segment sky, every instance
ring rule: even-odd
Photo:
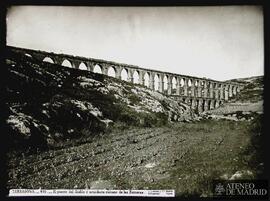
[[[81,7],[59,6],[13,6],[8,9],[7,18],[7,45],[46,51],[108,60],[123,63],[135,65],[142,67],[186,75],[209,78],[221,81],[230,79],[262,75],[264,74],[264,55],[263,14],[261,6],[245,6],[179,7]]]

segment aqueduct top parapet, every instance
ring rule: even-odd
[[[242,86],[242,85],[236,82],[224,82],[211,79],[207,78],[202,78],[194,76],[185,75],[179,74],[163,71],[140,67],[135,65],[121,63],[117,63],[117,62],[99,59],[87,57],[69,55],[60,53],[48,52],[39,50],[35,50],[24,48],[15,47],[11,46],[6,46],[9,48],[15,51],[37,54],[37,53],[45,56],[44,58],[49,56],[50,57],[54,58],[55,57],[59,57],[64,58],[61,60],[68,59],[69,59],[73,61],[86,62],[90,62],[97,63],[109,66],[117,66],[125,68],[130,68],[136,70],[142,70],[150,72],[152,72],[160,74],[164,74],[172,76],[178,76],[192,79],[205,80],[218,83],[235,85]]]

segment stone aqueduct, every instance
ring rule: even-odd
[[[134,74],[137,73],[138,77],[138,84],[146,85],[145,79],[147,74],[149,81],[147,85],[150,89],[155,90],[155,89],[177,100],[182,101],[188,104],[199,112],[210,110],[218,107],[230,98],[237,94],[243,87],[241,84],[233,82],[223,82],[210,79],[178,74],[143,68],[137,66],[90,58],[69,55],[28,49],[9,46],[8,47],[11,51],[29,56],[41,61],[46,61],[45,58],[50,58],[53,63],[62,65],[65,60],[69,61],[72,68],[79,69],[79,67],[82,63],[90,72],[95,72],[95,68],[100,68],[102,74],[107,75],[110,68],[114,68],[115,76],[116,78],[121,79],[121,74],[124,69],[127,73],[127,81],[134,83]],[[154,82],[157,77],[158,82]],[[159,85],[155,88],[155,83]],[[173,85],[173,80],[175,84]]]

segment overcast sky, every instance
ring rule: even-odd
[[[80,7],[46,6],[16,6],[9,8],[7,18],[7,45],[55,52],[108,60],[141,66],[142,67],[201,77],[205,77],[218,80],[225,80],[235,78],[263,75],[264,56],[263,47],[263,15],[261,6],[230,6],[208,7]]]

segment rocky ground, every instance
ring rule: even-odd
[[[262,104],[262,88],[261,78],[240,80],[247,83],[242,93],[220,108],[208,112],[199,117],[185,104],[174,101],[159,93],[138,85],[134,85],[105,76],[84,71],[67,68],[52,64],[39,62],[27,57],[9,53],[6,61],[9,73],[9,82],[6,90],[8,95],[7,105],[9,113],[6,124],[9,129],[7,136],[9,149],[7,156],[7,188],[51,188],[130,189],[174,189],[178,196],[190,197],[194,196],[203,197],[212,196],[212,179],[245,179],[260,178],[264,170],[264,163],[261,157],[261,132]]]

